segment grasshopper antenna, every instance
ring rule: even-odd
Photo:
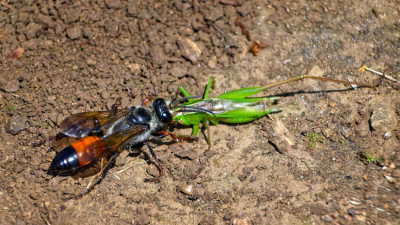
[[[264,89],[263,90],[278,86],[284,84],[300,80],[307,79],[311,79],[323,81],[338,83],[348,85],[356,85],[359,87],[366,87],[370,88],[374,90],[378,86],[364,83],[353,82],[335,79],[328,78],[316,76],[308,75],[299,75],[292,78],[290,78],[286,80],[280,81],[272,84],[259,87],[260,88]]]

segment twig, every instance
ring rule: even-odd
[[[361,72],[369,71],[370,72],[378,75],[384,77],[384,78],[395,82],[400,82],[394,78],[391,77],[381,72],[376,71],[370,68],[366,67],[366,65],[364,65],[358,70]]]

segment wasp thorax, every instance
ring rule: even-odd
[[[164,123],[170,123],[172,120],[173,119],[171,114],[169,111],[169,109],[166,104],[164,100],[165,99],[159,98],[155,100],[153,104],[153,107],[158,118]]]

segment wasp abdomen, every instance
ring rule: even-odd
[[[80,167],[78,157],[76,151],[70,146],[68,146],[65,148],[60,152],[56,155],[51,164],[48,171],[50,172],[54,172],[72,170]]]
[[[93,136],[87,136],[89,137],[84,137],[68,146],[56,155],[51,164],[48,172],[58,172],[72,170],[76,169],[80,167],[88,164],[101,156],[104,152],[103,143],[99,137]]]

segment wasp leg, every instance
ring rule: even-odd
[[[157,134],[157,137],[162,137],[169,136],[174,140],[178,142],[181,141],[185,141],[190,142],[197,141],[198,139],[197,137],[189,135],[180,135],[178,136],[169,131],[161,131],[155,134]]]
[[[96,118],[93,120],[94,124],[94,129],[90,132],[90,136],[95,136],[100,137],[104,136],[104,134],[102,128],[98,119]]]
[[[120,97],[118,97],[115,102],[112,106],[112,108],[111,106],[112,110],[116,113],[121,106],[122,104],[122,98]]]
[[[142,101],[141,106],[143,107],[147,105],[150,101],[155,100],[153,98],[147,97]]]
[[[75,197],[75,199],[77,199],[81,198],[86,194],[90,192],[94,187],[102,181],[109,170],[115,161],[115,160],[119,155],[120,153],[118,152],[116,153],[115,153],[104,168],[99,174],[98,178],[85,190],[82,193]]]
[[[148,148],[152,157],[154,161],[153,163],[156,165],[159,171],[159,176],[153,178],[145,179],[145,182],[159,182],[160,179],[163,173],[163,168],[156,155],[154,151],[150,145],[146,142],[143,142]]]

